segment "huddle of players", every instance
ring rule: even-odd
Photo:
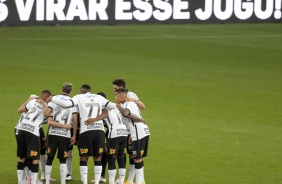
[[[23,172],[25,165],[25,159],[28,158],[32,160],[31,171],[31,180],[32,184],[36,183],[38,172],[38,164],[40,148],[39,135],[39,128],[45,117],[48,117],[47,121],[49,125],[47,140],[47,160],[45,168],[46,183],[49,184],[52,167],[52,162],[55,156],[57,149],[60,163],[61,184],[65,184],[67,172],[66,160],[68,156],[69,146],[75,143],[78,124],[80,125],[79,136],[80,173],[83,184],[88,182],[87,178],[88,172],[87,162],[89,156],[93,156],[95,180],[95,184],[98,184],[101,178],[102,166],[102,156],[104,152],[105,142],[104,122],[106,122],[108,128],[107,145],[107,155],[109,179],[109,184],[114,184],[116,172],[115,162],[117,160],[119,167],[119,177],[117,183],[122,184],[124,182],[126,171],[125,166],[124,149],[127,144],[127,150],[130,157],[130,165],[128,181],[124,183],[133,183],[134,174],[136,177],[136,184],[145,183],[144,178],[144,170],[143,157],[146,157],[150,132],[145,120],[142,117],[139,108],[144,109],[144,105],[135,94],[125,89],[125,81],[122,79],[117,79],[113,81],[113,86],[115,94],[116,104],[109,101],[101,95],[92,94],[90,85],[82,85],[80,94],[71,98],[72,86],[70,83],[64,83],[61,95],[51,96],[48,90],[43,91],[38,99],[31,100],[21,106],[19,112],[23,114],[18,127],[18,146],[17,153],[19,158],[18,165],[18,180],[20,184],[23,180]],[[73,134],[69,133],[71,128],[73,129]],[[43,99],[42,94],[46,94]],[[50,101],[47,106],[46,101]]]

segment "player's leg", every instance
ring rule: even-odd
[[[68,157],[66,161],[67,170],[67,174],[66,179],[68,181],[72,180],[72,166],[73,152],[72,154],[73,150],[73,145],[70,147],[69,148]],[[69,130],[71,131],[71,138],[73,135],[73,129]]]
[[[41,147],[40,156],[39,165],[41,173],[40,181],[41,180],[45,180],[45,167],[47,159],[45,153],[46,155],[45,140],[46,140],[44,131],[42,127],[39,129],[40,137],[40,141]]]
[[[57,136],[59,140],[58,143],[58,156],[60,163],[60,172],[61,184],[65,184],[66,182],[67,168],[66,161],[68,157],[69,148],[70,142],[70,138],[65,137]]]
[[[116,173],[116,167],[115,163],[118,149],[118,138],[110,138],[109,140],[108,138],[107,147],[108,163],[108,170],[109,180],[109,184],[114,184],[115,177]]]
[[[135,174],[135,165],[132,154],[133,154],[133,148],[132,144],[131,135],[128,135],[127,144],[127,152],[129,155],[129,161],[130,159],[129,165],[128,178],[126,182],[124,183],[129,184],[133,184],[133,182]]]
[[[120,137],[121,141],[119,142],[119,146],[117,156],[117,160],[119,168],[119,180],[118,182],[122,184],[124,183],[126,172],[126,166],[125,168],[126,163],[124,161],[125,153],[124,149],[125,150],[127,139],[126,137]]]
[[[80,165],[80,171],[81,179],[83,183],[83,184],[87,184],[88,182],[88,177],[87,179],[88,173],[88,169],[87,165],[88,157],[91,156],[92,144],[89,143],[91,143],[93,138],[92,137],[94,136],[92,131],[88,131],[79,135],[79,147]]]
[[[68,181],[72,180],[72,166],[73,152],[73,147],[72,145],[68,153],[68,157],[66,161],[67,170],[67,174],[66,179]]]
[[[104,152],[105,144],[105,135],[104,131],[100,130],[95,130],[93,141],[93,152],[94,168],[95,182],[93,183],[98,184],[100,181],[102,170],[102,156]]]
[[[31,171],[31,184],[35,184],[39,181],[38,178],[39,165],[40,153],[40,148],[41,150],[40,143],[40,139],[39,137],[35,135],[30,133],[30,138],[27,146],[27,150],[28,156],[27,158],[30,158],[32,160]]]
[[[49,135],[48,137],[47,154],[47,160],[45,166],[45,174],[46,184],[50,184],[51,179],[52,165],[54,158],[56,154],[57,148],[57,144],[59,140],[58,141],[58,136],[53,135]]]
[[[107,156],[107,154],[105,150],[102,156],[102,171],[100,181],[102,183],[106,183],[106,169],[108,161]]]
[[[142,146],[142,143],[143,139],[140,140],[132,141],[133,151],[133,158],[135,165],[135,172],[136,180],[136,184],[142,184],[143,176],[143,167],[142,156],[144,152],[144,150]]]
[[[24,136],[24,132],[23,132],[20,130],[18,135],[16,135],[17,147],[17,155],[19,158],[17,164],[17,172],[18,182],[19,184],[21,183],[25,180],[24,173],[24,169],[26,165],[25,163],[26,159],[25,160],[26,156],[27,149],[26,144],[26,140]]]

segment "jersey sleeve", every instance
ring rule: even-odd
[[[137,99],[135,100],[139,101],[139,99],[137,95],[136,94],[132,92],[128,92],[127,95],[127,97]]]
[[[53,102],[57,104],[62,107],[66,108],[73,107],[74,105],[74,103],[72,99],[66,98],[63,96],[53,96],[51,100]]]

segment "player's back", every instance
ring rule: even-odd
[[[122,115],[118,109],[117,108],[108,111],[109,113],[108,117],[106,118],[105,119],[106,122],[109,130],[109,134],[108,138],[112,138],[120,136],[127,136],[128,134],[127,129],[125,125],[124,119]]]

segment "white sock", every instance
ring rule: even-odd
[[[72,150],[69,150],[68,155],[68,157],[66,161],[67,169],[67,174],[73,175],[72,174]]]
[[[27,165],[24,169],[25,174],[27,179],[30,180],[31,178],[31,172],[28,167]]]
[[[133,164],[134,165],[130,165],[128,175],[128,182],[133,183],[133,181],[135,174],[135,165]]]
[[[88,167],[86,166],[80,166],[80,172],[83,184],[87,184],[88,183],[87,179],[88,171]]]
[[[45,178],[46,177],[45,174],[45,170],[46,162],[47,160],[46,155],[40,155],[40,159],[39,164],[41,172],[41,178]]]
[[[126,169],[124,168],[120,169],[119,170],[119,183],[123,184],[125,179],[126,171]]]
[[[60,172],[61,180],[61,184],[65,184],[66,182],[67,167],[66,164],[61,163],[60,166]]]
[[[102,166],[94,166],[94,170],[95,180],[95,184],[99,184],[99,183],[101,176],[102,170]]]
[[[23,179],[24,171],[25,170],[17,170],[18,182],[18,184],[24,183],[22,182],[26,179],[24,177]]]
[[[144,171],[144,165],[142,168],[143,177],[142,178],[142,182],[145,182]]]
[[[136,184],[141,184],[142,182],[143,176],[143,172],[142,168],[140,169],[136,169],[135,167],[136,179]]]
[[[31,184],[36,184],[37,182],[38,172],[36,173],[31,172]]]
[[[115,177],[116,173],[116,169],[112,170],[108,170],[109,178],[109,184],[114,184]]]
[[[50,178],[52,170],[52,164],[51,166],[47,165],[45,165],[45,172],[46,180],[46,184],[50,184]]]

